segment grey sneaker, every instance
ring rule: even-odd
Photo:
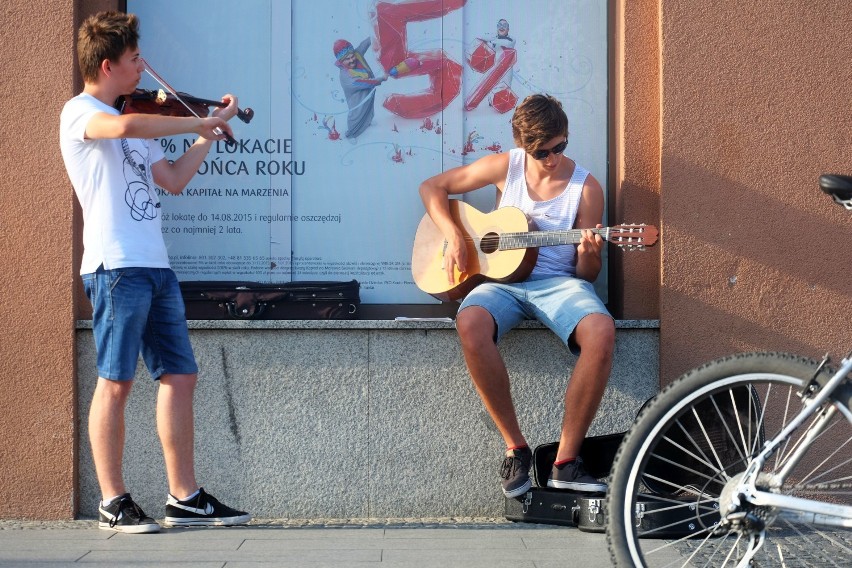
[[[500,474],[502,481],[502,489],[505,496],[509,498],[517,497],[527,492],[531,487],[531,481],[529,475],[529,471],[532,459],[532,452],[529,447],[507,451],[501,467]]]
[[[147,516],[137,504],[131,499],[130,494],[127,493],[116,498],[106,506],[99,505],[99,528],[101,529],[133,534],[152,533],[159,532],[161,526],[152,518]]]
[[[547,483],[548,487],[585,492],[606,492],[607,485],[598,481],[586,471],[582,458],[578,457],[572,461],[558,466],[554,465]]]

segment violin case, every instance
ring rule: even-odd
[[[295,320],[358,319],[360,306],[360,283],[356,280],[346,281],[300,281],[284,283],[264,283],[240,281],[185,281],[180,284],[188,320],[252,319],[257,320]]]

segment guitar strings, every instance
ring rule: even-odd
[[[503,233],[491,232],[480,235],[464,235],[464,241],[478,243],[485,241],[521,240],[534,241],[568,237],[572,239],[572,243],[563,244],[576,244],[580,242],[583,229],[573,229],[562,231],[534,231]],[[650,239],[643,236],[644,232],[641,228],[634,231],[620,230],[613,235],[609,228],[596,228],[590,230],[612,242],[624,242],[641,243]],[[609,238],[606,237],[609,231]],[[537,236],[540,232],[541,236]]]

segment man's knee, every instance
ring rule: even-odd
[[[457,316],[456,321],[456,327],[463,346],[473,346],[482,342],[488,342],[493,343],[496,330],[496,325],[492,316],[487,310],[479,306],[470,306],[460,311]]]
[[[164,374],[159,377],[160,386],[166,386],[179,391],[184,391],[193,392],[197,384],[198,378],[197,373],[192,373],[188,374]]]
[[[592,314],[582,319],[575,330],[574,336],[575,340],[582,352],[591,353],[595,353],[603,359],[611,359],[615,340],[615,325],[612,318],[603,314]]]

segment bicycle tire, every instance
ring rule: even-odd
[[[617,452],[607,496],[607,541],[614,566],[654,568],[658,566],[736,566],[745,551],[744,530],[719,524],[719,495],[725,490],[724,481],[744,471],[749,457],[759,451],[764,438],[771,439],[801,409],[802,399],[795,394],[813,377],[819,364],[812,360],[784,353],[744,353],[713,361],[689,372],[667,387],[642,411]],[[766,510],[755,509],[748,512],[758,521],[751,526],[767,525],[765,543],[754,559],[759,566],[850,566],[852,543],[849,530],[835,527],[825,529]],[[830,428],[812,442],[805,457],[816,461],[803,460],[777,492],[850,505],[852,477],[852,425],[842,414],[836,412]],[[680,538],[654,539],[636,513],[637,495],[643,502],[669,503],[672,508],[690,507],[695,520],[690,525],[691,533]],[[773,472],[812,423],[808,420],[766,463],[763,472]],[[817,382],[820,386],[832,375],[829,369],[821,370]],[[739,446],[736,453],[730,453],[730,446]],[[708,419],[716,414],[716,426]],[[752,396],[744,400],[743,392]]]

